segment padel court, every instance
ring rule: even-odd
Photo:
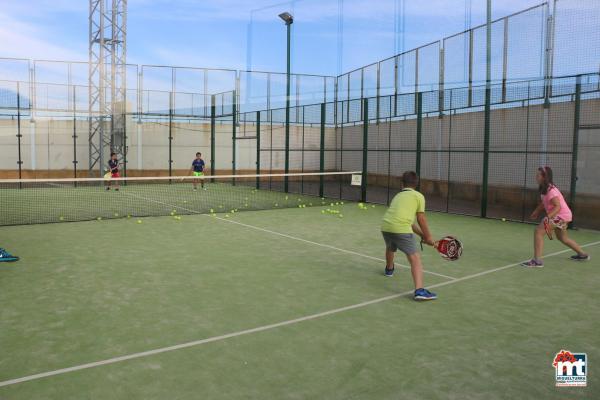
[[[80,398],[84,387],[88,398],[123,398],[134,392],[137,397],[234,399],[251,398],[391,399],[420,397],[437,398],[493,398],[502,392],[505,398],[595,398],[599,381],[590,373],[588,387],[554,389],[553,355],[562,348],[584,349],[591,360],[600,359],[598,335],[600,304],[592,300],[600,283],[600,240],[597,232],[581,230],[570,233],[592,255],[592,262],[576,263],[568,260],[570,253],[557,241],[547,241],[545,268],[530,270],[517,264],[530,257],[533,225],[438,213],[427,213],[434,236],[454,234],[466,245],[462,259],[448,263],[430,248],[424,249],[425,284],[440,295],[436,302],[416,303],[411,298],[413,288],[409,270],[398,266],[393,278],[383,277],[383,242],[379,228],[385,206],[360,207],[355,202],[233,213],[199,214],[141,218],[125,218],[0,227],[1,243],[22,257],[18,263],[1,264],[0,316],[4,326],[0,333],[0,398]]]

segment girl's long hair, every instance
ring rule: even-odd
[[[546,195],[548,191],[551,186],[554,186],[553,179],[553,173],[552,169],[548,166],[543,166],[545,167],[539,167],[538,170],[543,178],[543,182],[539,185],[539,190],[540,194],[545,195]]]

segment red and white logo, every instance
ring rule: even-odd
[[[556,387],[569,386],[578,386],[583,387],[587,386],[587,355],[584,353],[573,353],[567,350],[562,350],[555,355],[552,365],[555,369],[556,375]]]

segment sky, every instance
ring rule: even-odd
[[[485,22],[485,0],[406,0],[404,14],[405,26],[403,40],[395,33],[395,5],[400,0],[344,0],[341,12],[343,25],[341,47],[338,35],[338,25],[340,12],[338,0],[312,0],[281,2],[266,0],[128,0],[127,63],[259,70],[270,71],[285,71],[285,27],[277,16],[282,10],[294,13],[292,64],[292,72],[329,75],[336,75],[393,55],[403,48],[407,50],[464,30],[466,25],[475,26]],[[88,0],[2,0],[0,11],[0,57],[59,60],[88,61]],[[493,2],[493,18],[501,17],[539,3],[531,0],[498,0]],[[465,2],[471,3],[471,20],[465,20]]]

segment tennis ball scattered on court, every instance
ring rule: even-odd
[[[127,218],[130,219],[131,217],[131,215],[127,215]]]
[[[248,203],[244,203],[246,204],[243,206],[248,207],[249,206]]]
[[[210,211],[210,213],[214,213],[214,209],[211,208]]]
[[[330,203],[330,206],[334,206],[334,203]]]
[[[340,205],[344,205],[344,202],[340,202]]]
[[[174,214],[177,212],[175,209],[171,212]]]
[[[225,218],[229,218],[229,214],[225,214]]]
[[[372,208],[376,208],[376,206],[375,205],[371,205]]]
[[[502,221],[505,222],[506,222],[506,218],[502,218]]]
[[[285,196],[285,200],[288,200],[288,196]]]
[[[302,208],[302,205],[298,205],[298,208]]]
[[[278,207],[279,206],[278,203],[275,203],[275,207]]]
[[[142,222],[142,220],[138,219],[137,222],[137,224],[141,224]]]
[[[343,214],[339,214],[339,217],[342,218],[343,218]]]
[[[114,217],[119,217],[119,214],[118,213],[114,213]]]
[[[321,213],[324,214],[325,214],[325,210],[321,210]]]
[[[173,212],[171,212],[170,215],[173,216],[176,214]]]
[[[102,220],[102,217],[97,217],[97,220],[100,221]]]
[[[313,203],[309,203],[309,206],[313,206]]]
[[[64,219],[63,215],[62,217],[61,215],[59,218],[60,221],[63,221]]]

